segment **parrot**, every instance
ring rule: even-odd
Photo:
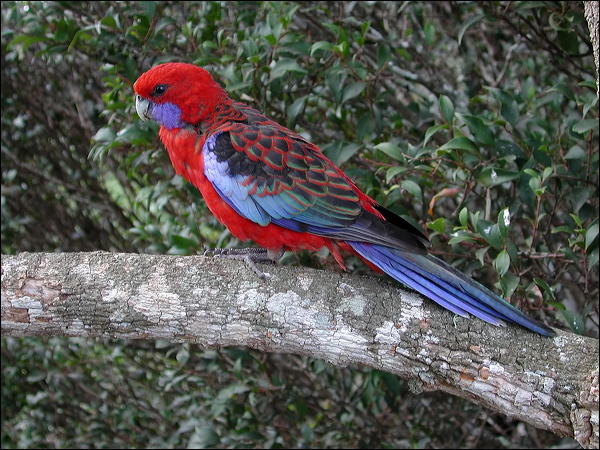
[[[493,325],[517,324],[543,336],[552,337],[556,334],[552,328],[529,316],[480,283],[430,253],[431,243],[425,234],[410,222],[384,207],[365,193],[313,143],[249,105],[231,98],[210,72],[194,64],[182,62],[168,62],[154,66],[139,76],[133,85],[136,111],[140,119],[156,121],[159,125],[159,135],[176,173],[198,189],[212,214],[240,241],[251,241],[260,246],[221,252],[242,258],[248,262],[277,261],[285,251],[317,251],[326,248],[344,270],[344,254],[353,254],[379,273],[384,273],[456,314],[467,318],[474,316]]]

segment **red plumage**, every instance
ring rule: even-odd
[[[329,238],[287,229],[273,223],[263,226],[243,217],[224,201],[204,174],[204,164],[201,150],[207,137],[212,134],[231,131],[241,121],[249,121],[283,132],[286,138],[300,141],[323,161],[354,190],[358,197],[360,205],[366,210],[383,219],[383,215],[373,207],[374,201],[360,190],[344,173],[322,154],[321,150],[298,134],[284,127],[245,104],[232,100],[220,86],[216,83],[208,72],[198,67],[182,63],[172,63],[162,65],[144,74],[135,82],[134,89],[138,95],[145,98],[152,97],[152,89],[157,85],[169,79],[169,91],[154,101],[165,103],[174,103],[180,107],[182,120],[197,127],[179,127],[170,129],[164,126],[160,128],[159,135],[167,150],[176,173],[182,176],[200,191],[208,207],[220,223],[226,226],[233,235],[243,241],[253,241],[262,247],[274,252],[307,250],[318,251],[326,246],[341,266],[344,267],[343,259],[339,251],[340,247],[353,253],[352,249],[343,242],[335,243]],[[377,271],[381,270],[366,260],[365,262]]]

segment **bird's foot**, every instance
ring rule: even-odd
[[[256,263],[263,263],[267,262],[274,263],[278,261],[283,254],[283,251],[275,251],[258,247],[252,247],[250,248],[235,248],[223,249],[217,248],[213,249],[209,249],[204,252],[204,256],[221,257],[244,261],[262,280],[266,280],[268,278],[268,274],[264,273],[257,267]]]

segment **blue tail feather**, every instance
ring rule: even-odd
[[[362,257],[376,266],[395,279],[433,300],[445,308],[459,315],[467,317],[471,314],[485,321],[495,325],[503,325],[505,321],[515,323],[545,336],[554,336],[555,332],[550,328],[525,314],[485,287],[434,256],[417,254],[404,251],[384,246],[352,241],[346,242]]]

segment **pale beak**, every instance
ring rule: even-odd
[[[143,121],[152,120],[149,109],[150,109],[151,102],[144,98],[139,95],[136,95],[135,103],[136,111],[138,115]]]

